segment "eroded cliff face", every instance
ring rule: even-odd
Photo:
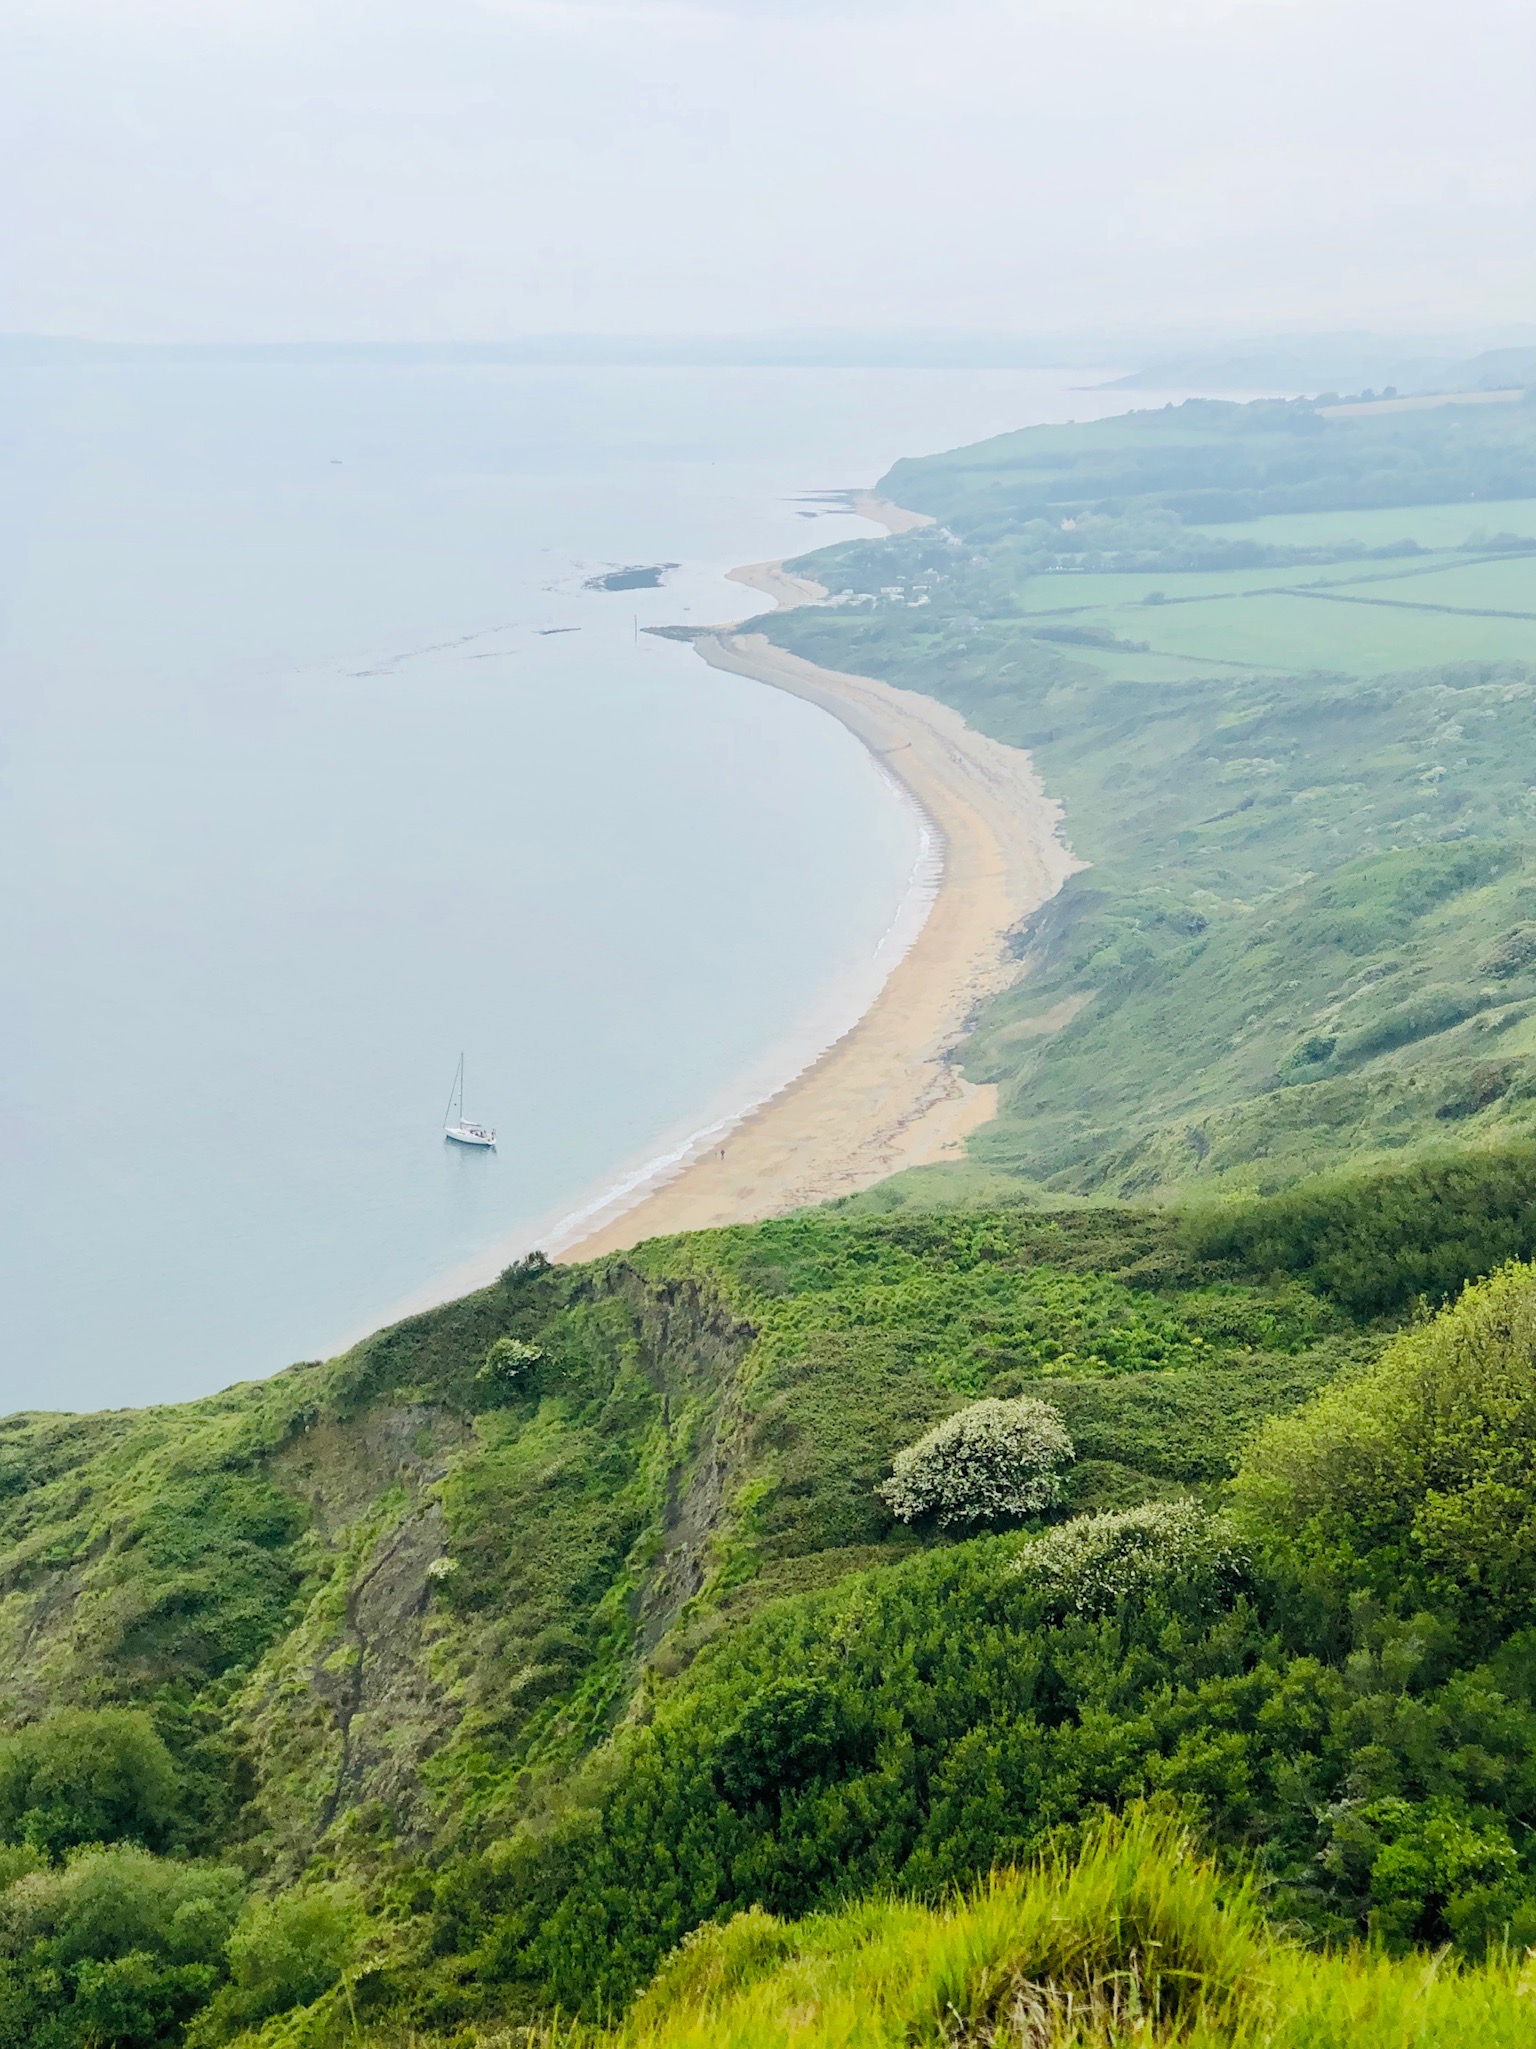
[[[315,1543],[314,1590],[291,1628],[275,1643],[231,1703],[231,1721],[255,1766],[255,1796],[247,1816],[253,1847],[287,1873],[303,1864],[322,1840],[368,1802],[380,1803],[406,1840],[429,1836],[433,1817],[421,1783],[421,1767],[451,1725],[451,1704],[428,1668],[428,1629],[432,1570],[446,1550],[440,1483],[475,1443],[471,1421],[442,1403],[384,1398],[343,1421],[322,1419],[300,1433],[272,1461],[275,1478],[306,1504]]]
[[[634,1318],[636,1337],[655,1383],[664,1392],[664,1418],[675,1455],[668,1467],[657,1543],[633,1598],[636,1661],[650,1658],[706,1583],[726,1532],[735,1522],[736,1493],[746,1482],[747,1432],[741,1369],[756,1333],[695,1280],[651,1284],[624,1266],[615,1277]]]
[[[273,1480],[304,1506],[313,1548],[314,1585],[300,1613],[237,1691],[230,1713],[255,1770],[251,1847],[278,1872],[295,1871],[317,1854],[346,1859],[381,1838],[410,1855],[503,1826],[533,1798],[548,1767],[568,1764],[635,1704],[646,1667],[715,1571],[742,1476],[741,1369],[756,1334],[695,1279],[655,1284],[618,1261],[574,1284],[533,1333],[541,1358],[493,1406],[469,1411],[416,1385],[368,1395],[344,1418],[318,1418],[294,1434],[268,1462]]]
[[[497,1827],[523,1809],[543,1779],[605,1735],[641,1694],[643,1671],[717,1570],[741,1481],[741,1371],[756,1334],[699,1279],[652,1281],[624,1261],[572,1273],[533,1260],[481,1293],[381,1333],[345,1356],[178,1408],[87,1418],[21,1417],[0,1424],[0,1478],[14,1464],[23,1484],[0,1496],[0,1726],[28,1721],[59,1706],[175,1697],[189,1743],[214,1741],[221,1838],[242,1840],[251,1863],[281,1880],[309,1862],[416,1853]],[[537,1355],[510,1384],[483,1371],[490,1346],[510,1334]]]

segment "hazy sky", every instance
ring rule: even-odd
[[[131,339],[492,339],[549,330],[684,333],[791,327],[982,327],[1040,331],[1220,320],[1240,328],[1364,323],[1451,327],[1536,317],[1536,4],[1528,0],[681,0],[0,0],[0,329]]]

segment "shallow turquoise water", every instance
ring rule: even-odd
[[[844,515],[807,518],[794,493],[871,480],[894,458],[1035,419],[1111,408],[1042,373],[541,370],[154,365],[7,373],[0,406],[6,477],[0,557],[4,668],[0,930],[5,1042],[0,1068],[0,1410],[179,1399],[331,1349],[396,1310],[486,1272],[642,1163],[787,1073],[856,1014],[918,853],[918,823],[849,735],[813,707],[709,669],[685,647],[636,634],[645,623],[728,618],[752,607],[723,569],[869,529]],[[468,1057],[468,1110],[500,1128],[495,1155],[465,1155],[440,1140],[441,1113],[461,1047]],[[660,591],[588,593],[583,578],[618,563],[678,562]]]

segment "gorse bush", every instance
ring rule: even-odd
[[[1141,1373],[1197,1365],[1230,1344],[1299,1351],[1340,1319],[1315,1293],[1296,1287],[1187,1292],[1180,1286],[1188,1257],[1167,1259],[1168,1290],[1127,1284],[1116,1270],[1174,1250],[1178,1230],[1172,1218],[1128,1210],[1048,1214],[1020,1205],[934,1214],[902,1209],[890,1215],[809,1213],[660,1243],[635,1256],[660,1279],[683,1269],[723,1282],[758,1334],[760,1358],[771,1365],[802,1359],[815,1337],[843,1333],[878,1337],[958,1396],[980,1396],[998,1371],[1054,1379]]]
[[[1021,1554],[1015,1568],[1020,1576],[1055,1594],[1080,1613],[1103,1613],[1125,1598],[1175,1580],[1187,1588],[1198,1583],[1208,1592],[1235,1591],[1243,1576],[1244,1561],[1228,1529],[1193,1499],[1182,1499],[1075,1518],[1033,1540]]]
[[[754,1803],[778,1803],[785,1792],[823,1778],[867,1754],[867,1730],[862,1730],[835,1688],[814,1679],[788,1678],[755,1694],[720,1739],[717,1772],[719,1787],[733,1807],[744,1810]]]
[[[972,1404],[946,1419],[894,1458],[892,1478],[878,1490],[894,1515],[906,1522],[932,1515],[940,1526],[1033,1516],[1058,1503],[1062,1496],[1061,1468],[1074,1457],[1074,1448],[1058,1409],[1038,1399],[1022,1397],[1007,1401],[992,1399]]]
[[[1265,1200],[1192,1215],[1184,1229],[1185,1242],[1198,1259],[1236,1260],[1252,1268],[1300,1275],[1356,1315],[1403,1313],[1419,1298],[1436,1306],[1470,1279],[1485,1275],[1502,1263],[1536,1255],[1536,1146],[1527,1142],[1419,1162],[1398,1169],[1332,1177]]]

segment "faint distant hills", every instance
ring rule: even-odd
[[[1049,368],[1070,365],[1134,366],[1110,380],[1111,388],[1250,393],[1268,391],[1339,394],[1493,389],[1536,384],[1536,325],[1447,336],[1391,337],[1360,331],[1262,336],[1233,340],[1208,334],[1022,334],[933,331],[878,334],[835,330],[706,336],[541,335],[487,342],[122,343],[38,335],[0,335],[0,367],[156,362],[592,367]]]
[[[1395,340],[1367,333],[1259,338],[1244,342],[1200,345],[1151,355],[1133,372],[1114,380],[1111,388],[1248,392],[1283,390],[1312,394],[1395,390],[1402,393],[1504,389],[1536,383],[1536,327],[1499,337],[1503,345],[1479,347],[1471,336],[1458,347],[1456,338]]]
[[[109,343],[36,335],[0,335],[0,365],[165,360],[606,367],[913,367],[1050,368],[1072,363],[1112,366],[1138,361],[1138,351],[1094,337],[940,333],[874,334],[828,331],[705,336],[540,335],[493,342],[437,343],[250,343],[154,344]]]

